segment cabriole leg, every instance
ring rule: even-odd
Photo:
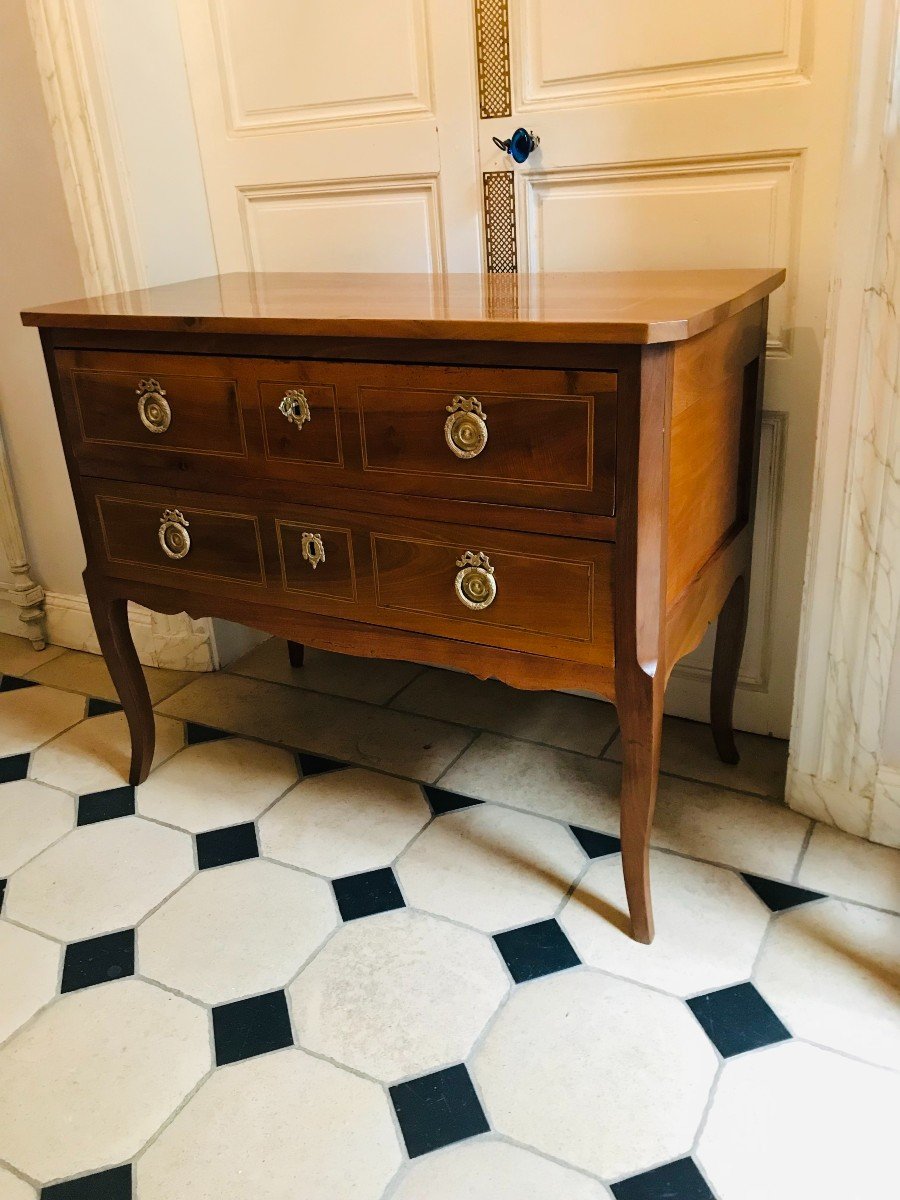
[[[726,599],[718,618],[711,683],[710,712],[712,732],[717,752],[721,760],[732,765],[740,761],[734,737],[733,720],[733,705],[746,632],[748,609],[748,591],[746,578],[743,574],[736,579]]]
[[[639,671],[620,699],[619,714],[622,750],[622,773],[620,831],[624,880],[634,940],[648,944],[653,940],[654,932],[649,871],[649,843],[657,792],[662,726],[663,688],[653,679]]]
[[[302,668],[304,661],[304,644],[289,640],[288,645],[289,662],[292,668]]]

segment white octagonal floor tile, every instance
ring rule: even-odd
[[[0,1200],[38,1200],[36,1191],[31,1186],[0,1166]]]
[[[696,1156],[722,1200],[875,1200],[895,1194],[897,1178],[897,1115],[900,1110],[900,1076],[802,1043],[786,1043],[729,1060],[725,1065]]]
[[[649,946],[635,942],[630,936],[620,854],[593,863],[558,918],[583,962],[685,997],[748,979],[771,914],[740,877],[729,870],[654,851],[649,858],[657,936]]]
[[[217,1004],[283,987],[340,921],[331,888],[326,882],[265,860],[253,859],[198,873],[139,927],[137,938],[138,972],[210,1004]]]
[[[219,1068],[136,1163],[137,1194],[141,1200],[171,1200],[175,1197],[208,1200],[334,1200],[348,1196],[356,1200],[378,1200],[401,1162],[401,1155],[386,1096],[379,1086],[293,1048]]]
[[[348,769],[307,777],[263,815],[259,823],[261,851],[266,856],[334,878],[387,866],[427,822],[432,814],[418,784],[360,769]]]
[[[117,1164],[131,1157],[163,1123],[211,1066],[209,1015],[200,1007],[137,979],[125,979],[67,994],[42,1012],[33,1023],[0,1048],[0,1157],[30,1177],[43,1181],[74,1176]]]
[[[452,925],[425,914],[401,910],[346,924],[289,988],[299,1045],[387,1082],[420,1074],[463,1060],[508,990],[508,979],[495,951],[484,935]]]
[[[391,1200],[609,1200],[610,1194],[602,1184],[527,1150],[499,1141],[479,1140],[451,1147],[447,1151],[423,1157],[412,1164],[391,1196]]]
[[[833,899],[798,907],[777,917],[767,938],[753,981],[794,1035],[841,1050],[882,1065],[900,1069],[900,916],[894,916]]]
[[[395,869],[409,904],[492,933],[552,916],[584,864],[584,856],[570,833],[559,825],[525,813],[484,804],[449,813],[437,818],[401,857]]]
[[[492,1126],[515,1140],[609,1179],[634,1174],[690,1152],[716,1071],[717,1058],[704,1033],[681,1001],[585,969],[542,979],[519,987],[498,1017],[474,1057],[472,1073],[484,1099]]]
[[[128,782],[131,754],[126,718],[122,711],[89,718],[35,752],[31,764],[31,777],[79,795],[120,786]],[[183,728],[180,722],[156,716],[156,744],[153,765],[158,766],[183,746]]]
[[[9,881],[5,908],[6,916],[69,943],[136,924],[194,871],[193,843],[189,835],[133,816],[77,827],[18,871]]]
[[[1,1043],[55,996],[58,981],[61,949],[56,943],[0,919],[0,1021],[0,1041]]]
[[[196,833],[251,821],[299,779],[294,755],[282,749],[237,738],[225,738],[189,746],[158,768],[136,791],[137,809],[141,814]]]
[[[828,825],[816,824],[798,874],[798,883],[802,886],[881,908],[900,911],[900,850],[872,843]]]
[[[30,752],[83,719],[86,704],[85,697],[42,686],[33,686],[0,693],[0,757]]]
[[[5,878],[74,827],[76,816],[75,802],[73,798],[53,788],[26,779],[0,785],[0,878]]]

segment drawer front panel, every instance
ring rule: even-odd
[[[290,593],[317,599],[326,598],[354,602],[357,598],[351,530],[323,522],[319,513],[311,512],[305,521],[275,519],[281,570],[282,587]]]
[[[335,386],[331,384],[315,384],[266,378],[257,381],[265,454],[269,461],[292,463],[322,464],[343,467],[343,461]]]
[[[81,440],[87,448],[116,447],[158,451],[161,457],[173,451],[242,458],[247,454],[237,384],[225,359],[82,352],[62,380],[68,379]]]
[[[362,379],[356,390],[362,441],[362,465],[373,487],[458,498],[527,504],[613,514],[614,504],[616,378],[615,373],[468,369],[427,367],[415,370],[375,366],[357,369]]]
[[[204,507],[202,497],[196,505],[188,503],[173,504],[134,499],[106,493],[101,489],[95,497],[102,543],[107,560],[112,564],[153,568],[184,578],[185,582],[202,579],[264,586],[266,580],[258,519],[254,513],[227,511]]]

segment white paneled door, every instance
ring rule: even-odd
[[[519,271],[785,265],[789,282],[772,300],[751,617],[736,707],[737,724],[761,732],[788,733],[813,463],[817,398],[857,0],[508,0],[341,0],[180,0],[183,33],[220,270],[477,270],[483,262],[482,172],[508,172],[514,163],[493,144],[523,125],[540,137],[540,148],[514,172],[515,222]],[[711,646],[709,638],[677,671],[670,686],[669,711],[706,720]],[[509,116],[482,118],[488,89],[487,111],[509,111]],[[480,105],[475,41],[483,68]]]

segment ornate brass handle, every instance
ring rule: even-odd
[[[138,411],[140,419],[145,428],[155,434],[162,434],[168,429],[171,422],[171,407],[165,398],[166,393],[157,380],[150,378],[140,381],[139,386],[136,390],[138,397]]]
[[[159,541],[164,553],[171,559],[183,559],[188,553],[191,546],[191,538],[187,531],[189,524],[181,511],[176,509],[166,509],[160,519],[160,527],[158,533]]]
[[[450,414],[445,421],[444,432],[446,442],[451,451],[460,459],[472,459],[483,451],[488,441],[487,418],[481,404],[475,396],[456,395],[446,411]]]
[[[481,552],[466,551],[457,561],[456,566],[461,568],[455,578],[455,589],[457,596],[466,607],[476,610],[481,610],[490,606],[496,597],[497,587],[493,568],[487,555]]]
[[[303,532],[301,536],[302,556],[304,560],[310,563],[311,567],[315,570],[318,565],[325,560],[325,550],[323,540],[319,534]]]
[[[307,422],[311,421],[311,413],[309,403],[304,391],[300,389],[288,389],[279,405],[279,410],[285,418],[299,429]]]

